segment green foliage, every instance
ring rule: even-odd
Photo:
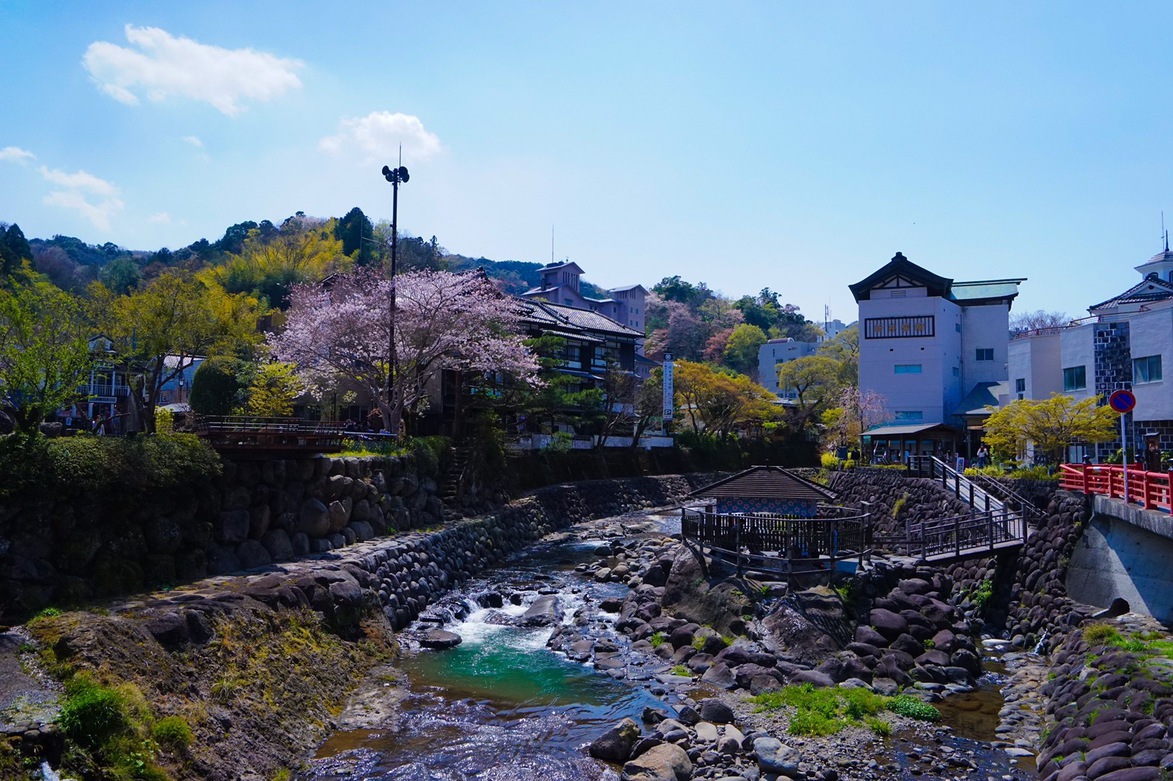
[[[821,468],[830,471],[838,471],[841,463],[839,459],[834,454],[825,452],[820,454],[820,462]]]
[[[0,287],[0,400],[6,400],[14,406],[17,428],[29,436],[37,436],[39,424],[55,411],[67,406],[78,398],[77,389],[87,375],[92,363],[88,342],[88,325],[78,301],[26,267],[11,278],[13,285]]]
[[[155,412],[155,431],[161,435],[165,435],[173,433],[174,429],[174,415],[170,409],[157,408]]]
[[[1016,479],[1047,480],[1058,481],[1060,477],[1059,473],[1052,474],[1046,465],[1038,465],[1030,467],[1018,469],[1009,474]]]
[[[684,664],[673,665],[670,672],[674,675],[685,677],[691,677],[691,672]]]
[[[935,722],[940,719],[940,711],[933,706],[915,697],[905,694],[901,694],[891,698],[886,708],[896,714],[919,720]]]
[[[892,731],[892,727],[890,723],[878,717],[870,716],[864,719],[865,725],[876,735],[880,737],[887,737],[891,735]]]
[[[24,491],[49,494],[173,489],[185,485],[196,484],[221,475],[222,464],[217,453],[197,437],[189,434],[169,434],[127,438],[80,436],[52,439],[22,440],[12,437],[0,439],[0,462],[11,465],[0,473],[0,497]]]
[[[892,517],[895,519],[899,518],[907,505],[910,495],[910,494],[906,492],[894,502],[892,510]]]
[[[758,711],[776,710],[785,707],[793,708],[788,729],[789,734],[823,736],[834,734],[844,728],[876,716],[888,706],[889,699],[866,689],[816,688],[809,684],[787,686],[780,691],[764,693],[750,698]]]
[[[1015,459],[1026,452],[1028,443],[1033,443],[1035,450],[1040,451],[1053,463],[1058,463],[1066,446],[1075,442],[1103,442],[1113,440],[1118,429],[1118,416],[1108,406],[1099,406],[1100,397],[1089,397],[1078,401],[1070,396],[1055,394],[1045,400],[1018,399],[1001,408],[992,411],[985,424],[985,441],[999,458]]]
[[[979,611],[983,610],[993,595],[993,581],[986,579],[981,582],[975,590],[973,594],[973,602]]]
[[[130,718],[124,696],[117,691],[100,685],[90,677],[79,675],[70,680],[66,687],[66,695],[58,720],[65,737],[88,751],[100,748],[115,736],[127,731],[130,726]]]
[[[159,745],[175,751],[181,750],[189,746],[193,740],[193,733],[190,727],[184,719],[178,716],[168,716],[156,721],[152,728],[152,735]]]
[[[658,631],[650,636],[649,641],[653,648],[657,648],[666,642],[666,638],[663,632]]]
[[[415,437],[410,441],[409,448],[415,459],[417,470],[421,476],[438,477],[451,447],[451,439],[442,436]]]
[[[193,376],[189,402],[194,412],[209,415],[230,415],[237,403],[237,397],[241,389],[231,361],[226,359],[209,359],[200,364]]]
[[[290,363],[272,362],[259,366],[248,390],[248,414],[262,417],[285,417],[292,414],[294,403],[306,390],[304,383],[299,380],[296,374],[296,366]]]

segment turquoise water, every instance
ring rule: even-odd
[[[538,551],[495,575],[492,583],[472,584],[465,593],[495,587],[528,589],[524,604],[492,609],[476,608],[464,621],[444,627],[461,635],[462,645],[447,650],[423,650],[403,660],[399,666],[407,680],[408,692],[393,723],[382,729],[338,733],[323,745],[305,778],[320,781],[359,778],[374,781],[462,781],[469,778],[490,781],[589,781],[618,778],[618,771],[588,757],[583,747],[624,717],[638,718],[644,706],[663,706],[652,694],[546,649],[552,629],[524,629],[509,624],[523,613],[538,590],[558,590],[569,618],[587,595],[594,599],[616,592],[616,586],[581,582],[568,568],[591,553],[589,542]],[[534,581],[538,572],[545,579],[553,571],[554,580]]]

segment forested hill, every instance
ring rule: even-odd
[[[92,245],[72,236],[26,239],[18,226],[0,222],[0,279],[17,270],[24,259],[60,289],[79,296],[88,296],[91,283],[99,282],[115,297],[141,290],[170,271],[183,271],[229,294],[252,294],[263,308],[287,308],[292,286],[358,267],[386,268],[390,262],[391,229],[387,222],[374,223],[356,207],[340,218],[311,217],[300,212],[276,224],[268,220],[242,222],[231,226],[215,241],[204,238],[178,249],[130,250],[111,243]],[[670,352],[677,357],[717,364],[752,376],[756,374],[758,347],[769,338],[789,337],[804,341],[816,341],[821,331],[770,288],[736,298],[728,297],[700,282],[695,284],[674,276],[657,281],[630,279],[599,280],[609,286],[640,282],[651,292],[644,306],[648,355]],[[428,269],[460,272],[482,268],[507,292],[516,294],[538,286],[542,263],[467,257],[446,251],[435,236],[428,239],[402,232],[397,243],[397,267],[400,272]],[[605,290],[583,281],[582,293],[589,297],[605,297]]]

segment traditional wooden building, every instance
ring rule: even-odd
[[[700,500],[712,508],[712,512],[719,514],[754,513],[766,513],[805,518],[816,518],[819,504],[832,502],[838,497],[835,493],[784,468],[775,466],[754,466],[744,471],[689,493],[689,499]]]

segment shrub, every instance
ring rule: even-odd
[[[649,641],[653,648],[656,648],[662,645],[666,640],[664,633],[658,631],[650,636]]]
[[[839,459],[834,454],[828,453],[822,453],[820,457],[820,463],[822,468],[831,471],[835,471],[839,469],[840,463]]]
[[[185,720],[178,716],[168,716],[157,721],[152,728],[152,735],[160,745],[177,751],[185,748],[190,745],[193,739],[192,730]]]
[[[87,676],[77,676],[66,685],[66,695],[58,720],[64,734],[68,739],[89,750],[98,749],[113,738],[129,729],[130,723],[125,700],[119,692],[100,685]]]
[[[1085,628],[1082,632],[1083,639],[1090,645],[1098,645],[1107,643],[1120,637],[1118,630],[1110,624],[1102,623],[1096,623]]]
[[[907,505],[910,495],[910,494],[906,492],[894,502],[892,509],[892,516],[894,519],[899,518],[904,509]]]
[[[915,697],[905,694],[901,694],[894,697],[889,701],[887,706],[889,710],[896,714],[923,721],[936,721],[940,719],[940,712],[933,706]]]

